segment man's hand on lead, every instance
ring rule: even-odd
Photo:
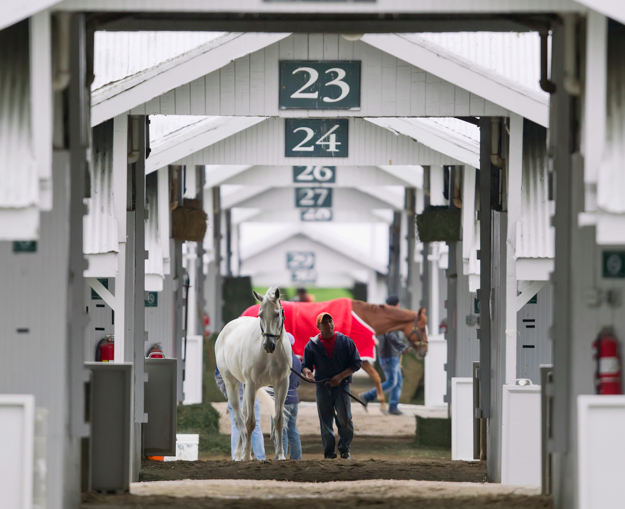
[[[314,377],[311,370],[305,367],[302,369],[302,373],[308,380],[313,381],[314,381]]]

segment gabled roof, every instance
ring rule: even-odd
[[[205,44],[178,57],[168,60],[148,69],[102,87],[92,92],[91,126],[95,126],[109,119],[126,112],[138,105],[157,97],[181,85],[189,83],[204,75],[222,67],[234,60],[287,37],[290,34],[246,33],[230,33]]]
[[[187,125],[180,127],[180,119],[175,116],[171,116],[171,120],[163,116],[156,116],[156,122],[171,122],[172,131],[165,133],[162,137],[151,136],[151,151],[150,156],[146,161],[146,174],[150,173],[175,162],[206,147],[214,144],[263,121],[265,117],[191,117],[186,120]]]
[[[374,270],[382,274],[386,274],[388,270],[387,266],[377,261],[370,256],[361,252],[354,252],[353,247],[342,243],[340,239],[333,238],[329,238],[326,233],[320,235],[312,229],[308,228],[304,229],[299,224],[292,227],[285,227],[280,234],[269,236],[265,242],[256,242],[253,249],[241,253],[241,261],[245,261],[286,242],[290,239],[299,236],[307,237],[315,243],[321,245],[330,250],[334,251],[358,264],[370,269]]]
[[[457,119],[444,119],[455,123],[442,123],[439,119],[417,118],[367,118],[366,120],[379,126],[409,137],[432,149],[445,154],[466,164],[479,168],[479,141],[452,128],[457,124],[472,125]],[[478,136],[480,131],[475,128]]]
[[[290,36],[292,34],[228,34],[180,56],[95,91],[93,95],[92,125],[135,108],[147,114],[234,114],[234,109],[219,104],[219,87],[224,78],[230,87],[235,87],[233,72],[238,73],[237,68],[228,70],[227,76],[215,75],[216,95],[213,86],[203,82],[204,78],[238,59],[241,66],[249,68],[250,62],[239,60]],[[542,125],[547,125],[549,104],[545,94],[516,81],[490,68],[478,64],[473,60],[413,34],[367,34],[362,39],[361,47],[380,50],[446,83],[461,90],[466,94],[466,113],[502,115],[512,111]],[[260,104],[255,98],[253,111],[248,108],[238,114],[275,115],[274,108],[266,105],[267,98],[263,98]],[[379,113],[374,108],[370,113],[362,112],[366,116],[390,116],[383,108]],[[465,98],[453,98],[453,89],[451,101],[461,105],[456,110],[464,110]],[[241,79],[249,80],[252,69],[247,69]],[[471,95],[479,98],[482,107],[475,106]],[[359,116],[358,111],[349,111],[346,116]],[[427,110],[420,115],[441,115]],[[451,99],[444,99],[441,92],[441,114],[443,102]],[[258,72],[274,72],[261,67]],[[277,54],[276,50],[271,53],[273,60]],[[245,84],[245,89],[252,87],[250,83]],[[261,52],[258,61],[264,61]]]
[[[470,92],[488,100],[548,128],[549,114],[549,100],[541,94],[495,72],[475,64],[470,60],[437,45],[415,34],[366,34],[361,40],[381,50],[393,55],[446,81],[457,84]]]
[[[590,8],[615,20],[625,24],[625,3],[620,0],[575,0],[579,3],[585,5]]]

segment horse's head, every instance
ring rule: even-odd
[[[427,354],[428,348],[428,340],[426,331],[427,317],[425,308],[419,308],[414,320],[410,323],[407,323],[404,329],[404,333],[406,337],[411,343],[415,349],[419,358],[423,358]]]
[[[253,290],[254,297],[261,302],[258,316],[260,320],[260,326],[263,339],[263,347],[266,352],[270,354],[276,350],[277,341],[281,338],[284,331],[284,311],[280,303],[280,290],[276,287],[270,287],[264,297]]]

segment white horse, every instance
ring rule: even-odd
[[[261,302],[258,318],[248,317],[240,317],[228,323],[218,337],[215,347],[217,366],[225,383],[229,402],[234,412],[235,420],[239,435],[235,456],[235,460],[251,461],[251,436],[256,424],[254,410],[256,393],[264,387],[273,386],[275,398],[275,413],[274,418],[278,460],[286,459],[281,437],[284,423],[284,403],[288,392],[290,370],[292,366],[292,352],[290,342],[284,329],[284,311],[280,303],[280,290],[276,287],[271,287],[263,297],[253,290],[255,298]],[[242,409],[239,396],[239,383],[245,384]]]

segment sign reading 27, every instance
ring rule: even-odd
[[[348,157],[348,119],[285,119],[285,157]]]
[[[361,61],[280,61],[280,86],[279,105],[281,109],[360,109],[361,72]]]

